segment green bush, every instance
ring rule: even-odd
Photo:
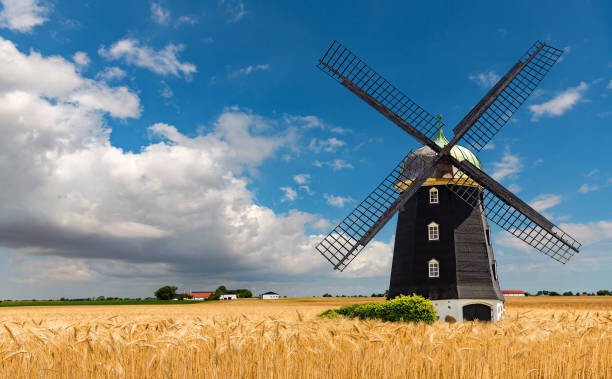
[[[406,296],[401,295],[393,299],[382,303],[355,304],[343,307],[336,310],[328,310],[319,315],[320,317],[329,318],[334,318],[341,316],[350,318],[369,319],[377,319],[394,322],[400,321],[419,322],[431,323],[437,320],[437,315],[432,302],[419,295]]]

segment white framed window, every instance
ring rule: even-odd
[[[436,241],[439,240],[439,226],[437,223],[433,222],[428,225],[428,240],[432,241]]]
[[[437,189],[438,188],[432,187],[429,191],[429,203],[432,204],[438,204],[439,202],[439,193]]]
[[[439,263],[436,259],[432,259],[428,261],[428,276],[431,278],[438,278],[439,276]]]

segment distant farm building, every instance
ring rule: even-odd
[[[210,291],[194,291],[187,294],[188,296],[192,297],[193,300],[205,300],[214,295],[214,292]]]
[[[274,292],[267,292],[260,295],[259,298],[263,300],[275,299],[279,299],[280,297],[280,295]]]
[[[237,299],[237,295],[235,294],[224,294],[220,296],[220,300],[235,300]]]
[[[502,290],[502,293],[505,297],[510,296],[525,296],[525,292],[521,290]]]

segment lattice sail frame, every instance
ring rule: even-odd
[[[463,136],[462,143],[468,144],[477,152],[481,151],[508,121],[531,94],[561,56],[564,51],[536,41],[506,76],[511,80],[495,100]],[[496,90],[492,87],[491,91]]]
[[[337,226],[315,247],[337,270],[343,271],[362,250],[375,234],[370,232],[376,228],[380,222],[386,223],[385,216],[393,215],[401,203],[402,195],[406,196],[408,189],[418,183],[417,178],[430,175],[427,169],[431,168],[430,162],[426,161],[423,157],[413,155],[411,150],[393,169],[373,191]]]
[[[546,220],[539,224],[516,207],[501,198],[475,178],[460,169],[453,166],[454,173],[445,186],[465,202],[472,207],[482,206],[487,220],[494,223],[516,237],[548,256],[564,264],[580,249],[581,244],[576,240],[542,216],[540,218]]]
[[[401,120],[406,125],[398,125],[406,129],[415,128],[417,133],[412,130],[406,130],[411,134],[422,143],[431,146],[433,138],[439,127],[443,125],[437,117],[431,114],[417,104],[340,43],[335,40],[316,66],[335,80],[348,87],[353,91],[360,91],[387,109],[378,111],[384,112],[388,111]]]

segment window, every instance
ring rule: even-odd
[[[490,230],[488,227],[485,231],[486,235],[486,241],[489,246],[491,245],[490,240]]]
[[[493,261],[492,265],[491,265],[493,276],[495,280],[498,280],[496,265],[496,261]]]
[[[438,204],[439,202],[439,194],[437,188],[433,187],[429,190],[429,203],[432,204]]]
[[[438,278],[439,276],[439,262],[435,259],[431,259],[428,263],[428,271],[429,275],[427,275],[431,278]]]
[[[439,225],[434,222],[433,222],[428,225],[428,240],[432,241],[436,241],[439,240]]]

